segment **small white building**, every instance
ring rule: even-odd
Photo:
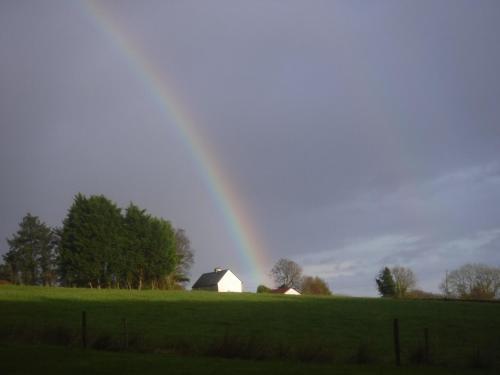
[[[192,289],[195,290],[202,290],[222,292],[242,292],[242,284],[241,280],[237,277],[228,269],[224,270],[219,268],[215,268],[214,272],[206,273],[202,274],[198,280],[193,284]]]
[[[273,290],[272,289],[272,293],[280,294],[295,295],[300,295],[302,294],[295,289],[291,287],[287,287],[286,285],[283,285],[278,288]]]

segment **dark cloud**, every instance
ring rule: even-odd
[[[306,3],[297,1],[242,2],[103,2],[99,6],[128,40],[133,42],[156,68],[189,113],[252,214],[255,223],[265,240],[270,258],[321,259],[323,251],[329,253],[322,268],[307,267],[338,285],[343,293],[373,294],[372,275],[383,262],[413,265],[425,287],[435,289],[439,273],[464,261],[500,262],[494,250],[498,239],[480,246],[464,240],[493,233],[500,228],[500,127],[500,87],[498,42],[500,7],[496,1],[482,1],[481,6],[465,1],[387,1],[368,4],[359,1]],[[216,265],[229,265],[246,277],[251,273],[234,253],[234,243],[173,123],[165,115],[134,64],[90,14],[83,2],[5,2],[0,3],[0,172],[0,237],[9,236],[27,210],[58,226],[75,193],[103,193],[125,206],[130,200],[186,229],[197,251],[195,275]],[[466,244],[453,253],[453,262],[442,253],[457,241]]]

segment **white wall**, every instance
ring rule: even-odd
[[[228,270],[218,284],[218,291],[221,292],[242,292],[242,283],[232,272]]]

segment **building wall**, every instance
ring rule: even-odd
[[[242,283],[231,271],[227,271],[223,278],[219,281],[218,286],[218,291],[221,292],[242,292]]]

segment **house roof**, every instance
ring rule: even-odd
[[[211,272],[202,274],[192,287],[193,289],[200,288],[212,287],[217,285],[218,283],[222,278],[229,270],[220,270],[222,271]]]
[[[281,285],[281,286],[275,289],[272,289],[271,292],[274,293],[282,294],[286,292],[291,289],[295,290],[296,291],[293,287],[289,287],[285,285]]]

